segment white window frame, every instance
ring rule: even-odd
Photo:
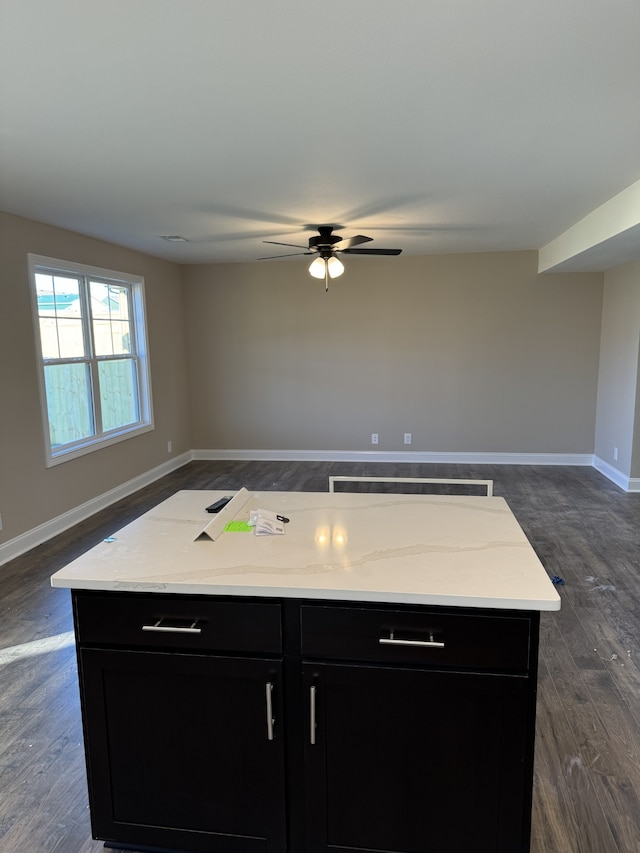
[[[45,449],[46,467],[51,467],[147,432],[154,429],[151,383],[143,277],[29,253],[27,257],[34,328],[40,402]],[[44,369],[48,360],[43,357],[37,296],[36,273],[41,273],[83,278],[88,289],[88,281],[96,279],[117,285],[127,284],[130,288],[131,296],[132,322],[135,340],[140,418],[137,422],[108,432],[99,432],[81,440],[53,448],[51,444]],[[94,387],[91,401],[94,421],[97,429],[100,421],[96,408],[99,404]],[[83,323],[86,335],[92,319],[83,312]],[[87,359],[92,364],[92,373],[95,377],[94,367],[98,360],[92,351]]]

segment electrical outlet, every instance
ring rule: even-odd
[[[168,440],[167,445],[167,452],[170,453],[172,452],[172,440]]]
[[[619,448],[615,447],[613,449],[613,457],[614,461],[617,461],[618,459],[618,449]]]
[[[412,434],[410,433],[404,433],[404,444],[407,445],[411,445],[412,441]]]
[[[376,446],[379,442],[379,438],[378,433],[372,433],[371,436],[371,444]]]

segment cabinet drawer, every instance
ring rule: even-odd
[[[115,646],[213,650],[229,652],[280,653],[282,648],[281,609],[278,602],[256,602],[220,600],[195,596],[175,596],[109,593],[74,593],[74,610],[78,640],[81,645],[96,644]]]
[[[530,639],[533,629],[531,616],[527,614],[520,616],[470,615],[437,609],[413,610],[320,606],[304,605],[302,609],[301,622],[302,654],[306,657],[328,658],[432,666],[460,667],[486,670],[525,671],[536,664],[530,658]]]

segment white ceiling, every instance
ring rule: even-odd
[[[334,224],[344,237],[362,233],[374,238],[373,248],[400,248],[407,254],[539,249],[640,177],[640,2],[627,0],[326,0],[320,4],[297,0],[0,0],[0,209],[184,263],[249,261],[281,251],[263,239],[306,244],[310,226]],[[189,243],[170,244],[160,235],[182,235]],[[640,254],[637,238],[631,245],[631,260]]]

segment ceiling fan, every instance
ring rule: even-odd
[[[301,252],[289,253],[257,259],[262,260],[302,255],[318,255],[309,267],[310,274],[317,278],[325,280],[325,288],[327,291],[329,278],[336,278],[344,272],[344,266],[337,255],[346,254],[375,255],[399,255],[402,249],[394,249],[356,248],[364,243],[371,242],[373,238],[361,235],[343,239],[340,235],[333,235],[333,226],[318,226],[318,236],[313,236],[309,239],[307,247],[300,245],[267,240],[262,241],[268,244],[291,247],[306,250]]]

